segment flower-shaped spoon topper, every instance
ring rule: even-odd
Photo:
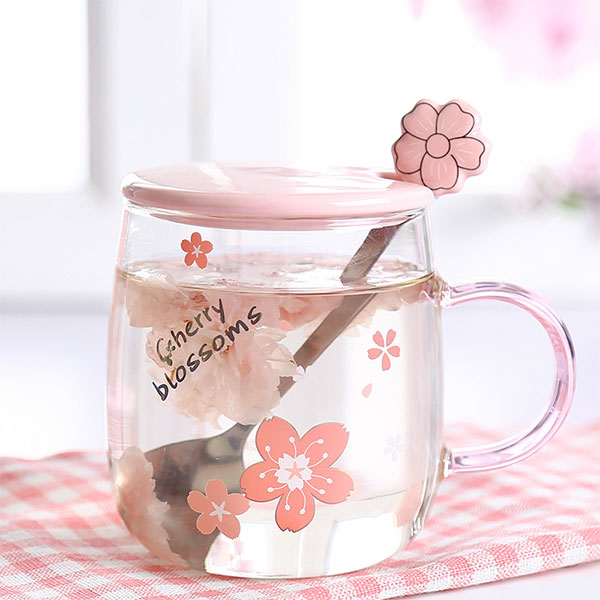
[[[459,192],[468,177],[479,174],[485,169],[490,149],[489,141],[479,131],[479,113],[463,100],[454,100],[444,105],[439,105],[429,100],[421,100],[415,106],[402,120],[402,134],[392,147],[396,170],[401,180],[424,185],[432,190],[436,196],[451,192]]]

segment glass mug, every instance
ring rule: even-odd
[[[434,197],[429,189],[361,168],[309,172],[282,167],[242,167],[206,163],[148,170],[129,176],[124,183],[125,205],[112,313],[108,383],[108,429],[110,462],[118,508],[128,528],[148,548],[166,560],[210,573],[247,577],[297,577],[336,574],[369,566],[394,554],[420,531],[438,483],[450,474],[503,467],[533,454],[557,431],[570,405],[574,388],[574,353],[566,327],[543,300],[513,285],[487,282],[451,287],[435,273],[431,254],[428,207]],[[487,447],[448,449],[442,441],[442,390],[441,309],[479,299],[493,299],[517,305],[533,315],[547,331],[556,356],[556,386],[544,415],[526,433]]]

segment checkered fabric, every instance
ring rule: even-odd
[[[407,548],[377,566],[354,573],[326,578],[279,581],[246,580],[207,576],[168,565],[150,555],[126,530],[113,507],[104,455],[78,452],[62,454],[38,461],[0,458],[0,599],[33,599],[174,600],[216,598],[224,600],[338,600],[355,598],[377,600],[488,582],[600,559],[600,422],[586,427],[564,429],[548,446],[527,461],[499,471],[450,477],[442,483],[425,528]]]

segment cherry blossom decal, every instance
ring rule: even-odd
[[[263,420],[257,431],[256,444],[263,461],[250,466],[241,474],[240,485],[247,498],[257,502],[266,502],[279,498],[275,513],[275,521],[282,531],[298,532],[311,522],[315,513],[315,499],[328,504],[337,504],[346,500],[355,487],[351,476],[342,470],[331,468],[332,464],[338,459],[346,448],[349,434],[341,423],[327,423],[314,426],[302,438],[290,423],[278,417]]]
[[[207,240],[203,240],[199,232],[194,232],[191,236],[190,240],[185,239],[181,241],[181,248],[186,254],[184,258],[184,261],[187,266],[191,266],[192,264],[196,263],[199,268],[203,269],[207,266],[208,262],[206,255],[213,250],[213,244]]]
[[[373,336],[373,340],[377,346],[368,350],[368,358],[372,360],[378,359],[381,355],[382,359],[381,367],[384,372],[391,368],[391,363],[390,356],[396,358],[400,356],[400,347],[396,345],[391,346],[396,336],[396,332],[390,328],[387,333],[384,341],[382,333],[378,330]]]
[[[403,133],[392,147],[396,169],[402,180],[423,185],[431,189],[437,195],[460,191],[466,178],[480,173],[485,169],[490,148],[489,142],[479,131],[479,114],[464,101],[456,100],[442,106],[427,100],[421,100],[402,120]]]
[[[240,530],[240,524],[237,516],[249,510],[249,501],[241,494],[237,493],[229,494],[223,481],[215,479],[208,481],[206,488],[206,495],[198,491],[191,491],[188,496],[187,501],[190,508],[201,515],[196,519],[196,526],[199,531],[207,536],[217,528],[226,536],[233,539],[239,536]]]
[[[404,448],[401,435],[397,435],[388,437],[386,444],[384,448],[384,454],[389,456],[393,462],[397,461]]]
[[[296,369],[296,374],[292,376],[295,383],[305,380],[307,382],[313,383],[317,382],[317,378],[315,376],[312,365],[307,365],[306,369],[299,364]]]

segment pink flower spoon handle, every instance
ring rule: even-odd
[[[436,196],[460,190],[467,178],[482,172],[486,167],[490,149],[489,141],[480,132],[480,117],[475,109],[462,100],[454,100],[444,105],[440,105],[428,100],[421,100],[415,106],[402,120],[402,136],[392,145],[395,167],[399,179],[409,182],[423,185],[431,189]]]

